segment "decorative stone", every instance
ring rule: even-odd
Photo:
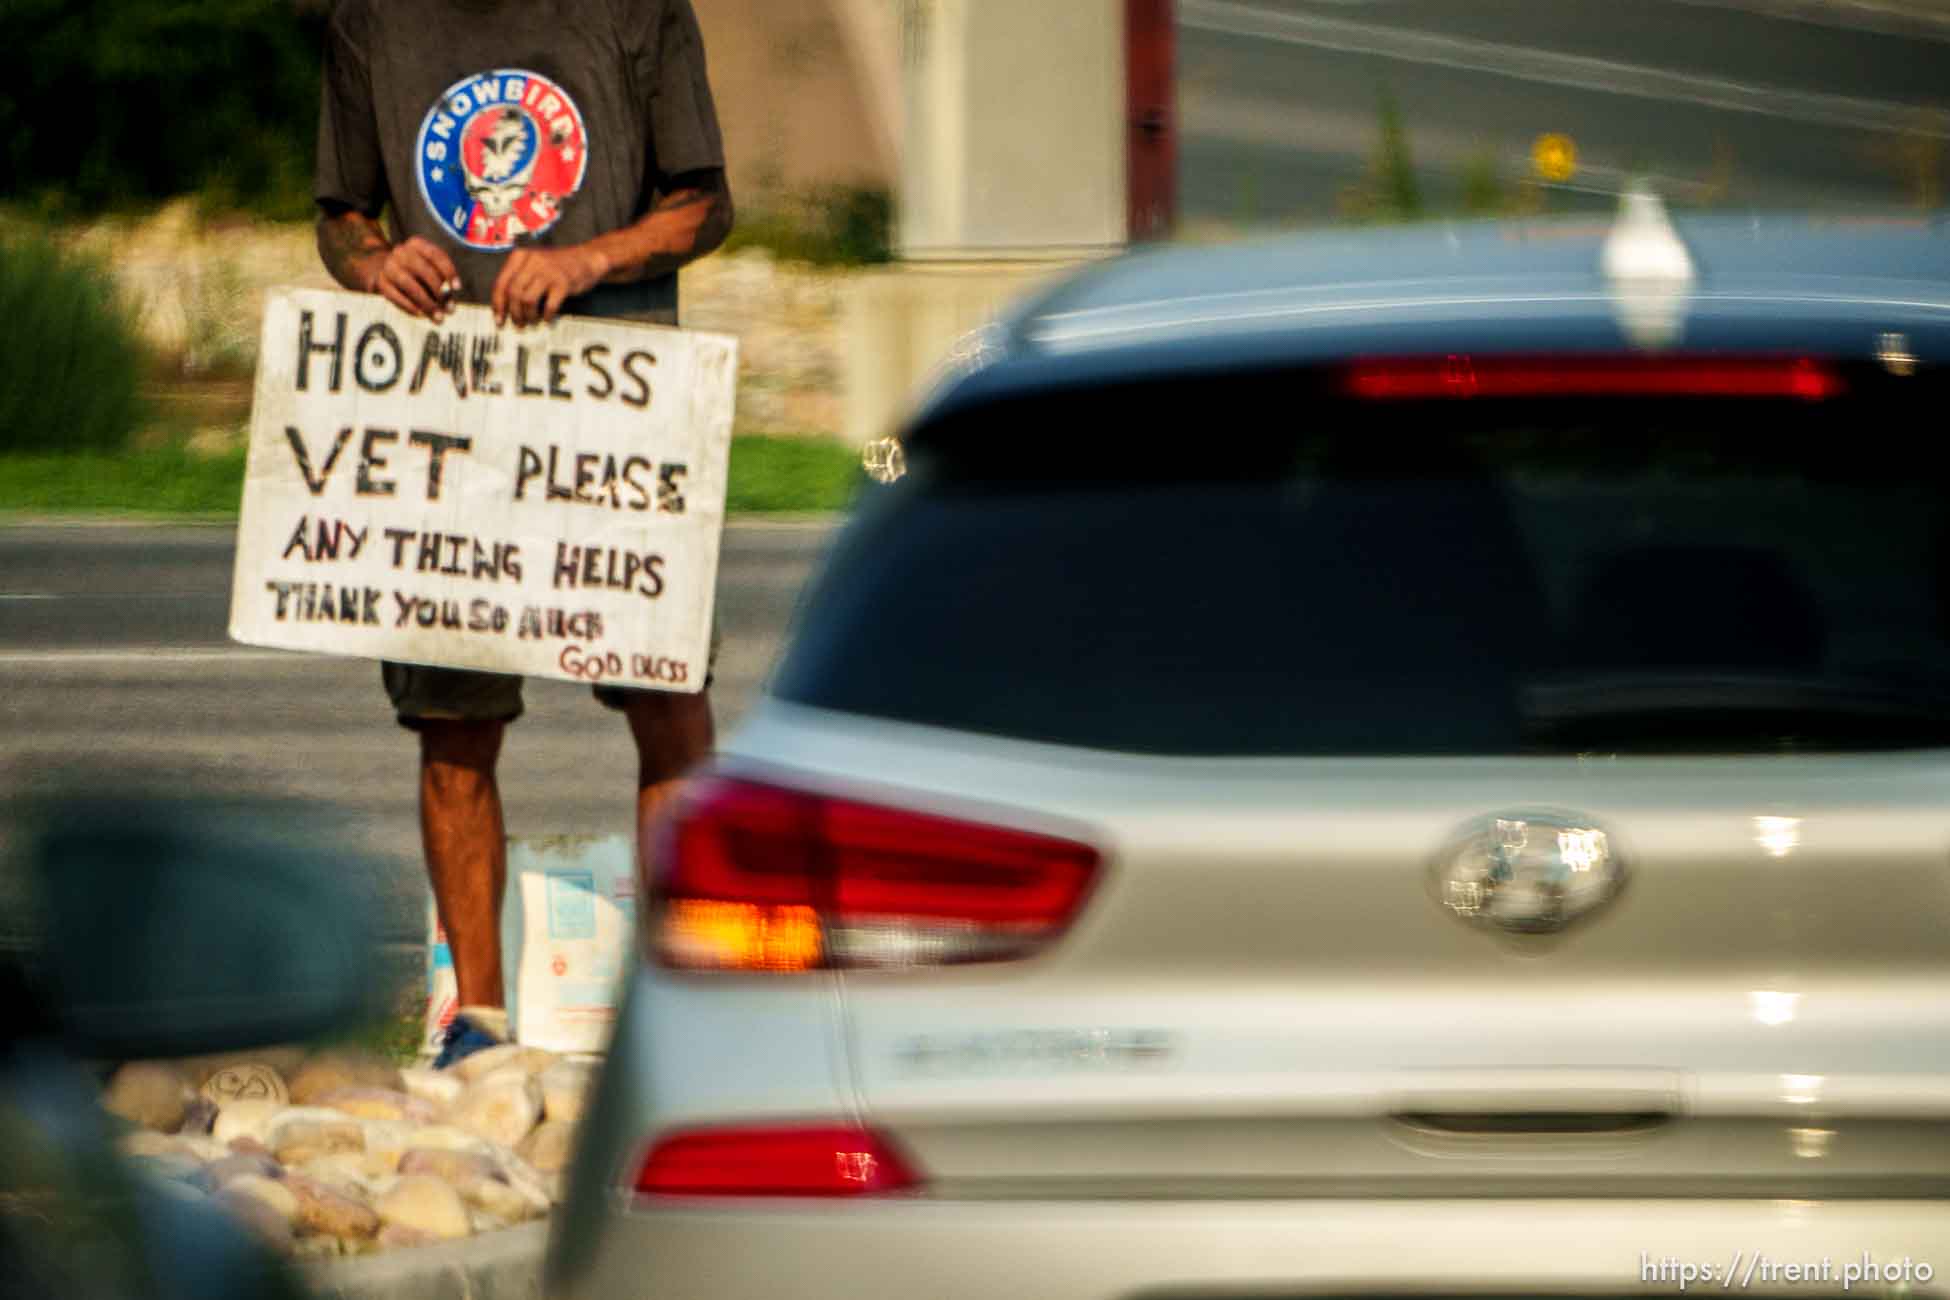
[[[206,1136],[178,1134],[177,1138],[180,1148],[200,1161],[206,1163],[223,1158],[231,1153],[226,1145]]]
[[[128,1162],[131,1166],[152,1176],[166,1181],[193,1182],[200,1176],[203,1165],[187,1152],[175,1151],[150,1155],[129,1156]]]
[[[451,1071],[439,1071],[418,1067],[401,1070],[401,1074],[407,1094],[442,1111],[458,1099],[465,1087],[465,1081]]]
[[[411,1146],[415,1149],[436,1149],[491,1154],[492,1146],[488,1141],[468,1131],[448,1124],[422,1126],[413,1132]]]
[[[282,1171],[277,1162],[266,1155],[240,1154],[235,1153],[215,1160],[201,1170],[200,1179],[204,1186],[213,1192],[222,1189],[238,1178],[252,1176],[267,1179],[277,1179]]]
[[[498,1162],[484,1155],[474,1153],[436,1149],[416,1148],[406,1152],[396,1168],[401,1176],[433,1176],[458,1187],[483,1179],[499,1178],[501,1170]]]
[[[291,1100],[306,1105],[316,1104],[332,1094],[352,1088],[380,1088],[403,1092],[400,1070],[391,1062],[372,1053],[352,1050],[321,1052],[309,1058],[290,1076],[289,1085]]]
[[[273,1134],[275,1154],[278,1160],[288,1166],[301,1165],[317,1157],[345,1152],[364,1153],[364,1129],[354,1120],[344,1119],[338,1122],[302,1121],[279,1124]]]
[[[160,1132],[173,1132],[181,1125],[187,1108],[194,1095],[185,1078],[171,1065],[161,1062],[131,1062],[117,1070],[107,1086],[101,1103],[106,1110],[132,1123]]]
[[[506,1224],[517,1223],[544,1213],[546,1207],[536,1207],[525,1197],[508,1184],[493,1178],[475,1179],[460,1188],[462,1196],[469,1206],[493,1216]]]
[[[290,1219],[283,1216],[272,1206],[256,1196],[240,1191],[234,1186],[218,1194],[214,1199],[231,1217],[239,1222],[251,1233],[279,1250],[288,1251],[293,1247],[293,1232]]]
[[[516,1058],[516,1063],[530,1075],[539,1076],[562,1060],[556,1053],[538,1047],[521,1046]]]
[[[273,1046],[255,1049],[245,1053],[227,1052],[178,1059],[174,1064],[193,1086],[200,1088],[221,1070],[241,1065],[262,1065],[276,1072],[282,1080],[287,1079],[310,1054],[310,1049],[302,1046]]]
[[[368,1120],[360,1122],[364,1133],[365,1163],[369,1175],[388,1174],[396,1171],[402,1158],[411,1147],[417,1132],[413,1126],[402,1122]]]
[[[180,1138],[144,1129],[125,1134],[116,1140],[116,1147],[123,1155],[131,1157],[165,1157],[188,1154]]]
[[[378,1199],[375,1208],[384,1222],[418,1230],[436,1238],[449,1239],[470,1235],[471,1223],[465,1204],[453,1187],[438,1178],[420,1175],[402,1177],[387,1195]]]
[[[222,1187],[219,1199],[227,1201],[243,1198],[253,1200],[276,1212],[282,1222],[290,1224],[299,1218],[299,1201],[293,1190],[283,1182],[261,1175],[245,1173],[232,1178]]]
[[[410,1121],[417,1123],[431,1123],[439,1117],[433,1105],[417,1100],[406,1093],[374,1088],[352,1088],[331,1094],[320,1102],[321,1106],[364,1120]]]
[[[273,1067],[259,1062],[245,1062],[222,1066],[201,1085],[200,1095],[220,1107],[233,1101],[264,1100],[287,1105],[291,1099],[285,1081]]]
[[[513,1148],[535,1127],[541,1116],[542,1090],[537,1081],[520,1068],[508,1068],[477,1077],[451,1109],[450,1118],[455,1125],[502,1147]]]
[[[554,1182],[552,1177],[543,1175],[512,1151],[497,1151],[495,1155],[502,1179],[540,1212],[546,1212],[557,1197],[553,1194]]]
[[[507,1067],[520,1067],[524,1052],[531,1050],[512,1043],[505,1043],[493,1047],[485,1048],[462,1059],[450,1067],[450,1072],[457,1075],[465,1082],[470,1084],[486,1075]]]
[[[268,1147],[266,1140],[270,1124],[285,1109],[281,1104],[267,1100],[242,1100],[221,1107],[213,1125],[211,1135],[218,1142],[230,1145],[240,1138],[248,1138]]]
[[[176,1130],[179,1134],[193,1136],[210,1136],[219,1107],[206,1098],[199,1096],[189,1103],[182,1121]]]
[[[273,1158],[269,1148],[256,1138],[248,1136],[242,1136],[231,1139],[227,1144],[227,1148],[231,1153],[263,1156],[267,1158]]]
[[[288,1175],[284,1185],[290,1188],[297,1200],[297,1222],[305,1232],[336,1237],[370,1237],[377,1233],[380,1223],[379,1216],[370,1208],[355,1198],[302,1175]]]
[[[345,1254],[344,1239],[331,1235],[310,1235],[297,1238],[293,1243],[292,1252],[295,1256],[302,1258],[335,1258]]]
[[[294,1172],[358,1199],[363,1199],[369,1191],[364,1152],[342,1152],[313,1158],[296,1167]]]
[[[585,1063],[562,1060],[552,1065],[538,1076],[544,1099],[544,1114],[547,1119],[574,1124],[582,1117],[586,1097],[594,1078],[594,1069]]]
[[[573,1123],[550,1117],[537,1126],[516,1148],[517,1153],[541,1174],[557,1173],[567,1165],[571,1154],[575,1129]]]

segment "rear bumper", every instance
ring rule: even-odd
[[[729,1208],[680,1202],[645,1210],[616,1203],[600,1211],[604,1222],[564,1234],[558,1225],[544,1292],[555,1300],[1171,1300],[1499,1290],[1553,1295],[1749,1294],[1824,1297],[1950,1294],[1950,1201],[1790,1200],[1352,1200],[1026,1202],[891,1200],[813,1205],[764,1201]],[[1880,1269],[1908,1262],[1907,1286],[1873,1283],[1860,1277],[1865,1256]],[[1828,1265],[1829,1275],[1791,1281],[1782,1267]],[[1746,1277],[1723,1283],[1724,1270],[1736,1265]],[[562,1250],[564,1235],[573,1235],[580,1253]]]

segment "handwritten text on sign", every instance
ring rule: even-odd
[[[247,644],[679,691],[700,690],[707,663],[735,389],[735,339],[623,322],[567,318],[531,331],[497,330],[486,308],[459,307],[440,325],[411,318],[372,295],[289,290],[270,297],[265,316],[232,597],[231,636]]]

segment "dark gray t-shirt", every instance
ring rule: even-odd
[[[486,302],[506,253],[520,244],[566,247],[639,220],[677,174],[724,167],[723,150],[691,0],[339,0],[327,40],[315,187],[318,202],[375,216],[390,202],[396,238],[420,235],[448,250],[461,274],[463,301]],[[676,323],[676,275],[665,275],[637,284],[604,286],[565,308],[572,314],[627,315]]]

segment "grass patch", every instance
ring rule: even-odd
[[[730,456],[727,513],[806,513],[844,510],[867,482],[858,451],[829,438],[749,435],[734,438]]]
[[[0,512],[47,515],[235,517],[240,501],[245,463],[243,450],[205,456],[173,445],[114,454],[0,454]],[[727,508],[729,514],[816,513],[845,509],[865,480],[856,451],[831,439],[744,435],[733,440]]]

